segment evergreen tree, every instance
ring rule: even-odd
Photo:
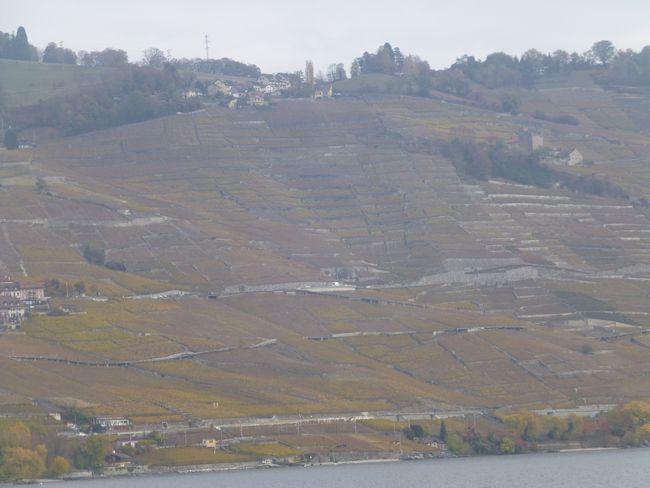
[[[404,57],[399,48],[400,47],[395,47],[393,51],[394,56],[395,72],[397,73],[401,73],[403,68],[404,62]]]
[[[446,443],[448,435],[446,425],[444,421],[444,419],[441,423],[439,431],[439,438]]]
[[[355,58],[352,63],[350,69],[350,74],[352,78],[360,76],[362,71],[361,70],[361,59],[359,58]]]
[[[305,83],[309,85],[313,85],[315,81],[314,76],[314,68],[313,63],[310,59],[306,61],[305,74]]]
[[[4,144],[7,150],[15,150],[19,148],[19,144],[16,132],[10,127],[5,131],[4,140]]]
[[[24,27],[20,26],[18,29],[16,34],[12,41],[12,58],[15,59],[28,61],[33,60],[32,55],[32,50],[30,45],[28,41],[27,35]]]

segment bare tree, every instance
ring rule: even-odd
[[[146,49],[143,53],[142,64],[155,67],[162,67],[163,63],[167,61],[167,58],[162,50],[153,47]]]

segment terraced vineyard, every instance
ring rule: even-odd
[[[18,158],[0,153],[0,270],[13,276],[86,283],[87,297],[55,299],[55,305],[74,311],[69,316],[36,316],[24,324],[25,335],[6,334],[0,337],[2,372],[0,403],[10,405],[42,398],[60,402],[82,401],[100,411],[158,419],[196,416],[205,418],[334,411],[387,410],[459,406],[504,407],[608,403],[650,396],[650,352],[643,335],[650,323],[650,222],[647,209],[627,201],[576,193],[557,188],[536,188],[499,180],[476,182],[459,177],[452,163],[432,148],[435,142],[459,136],[485,141],[510,139],[519,130],[534,123],[550,146],[568,150],[578,147],[596,166],[565,169],[576,173],[597,172],[618,183],[635,198],[648,196],[650,137],[628,100],[583,85],[569,98],[564,86],[547,86],[526,95],[524,106],[576,114],[582,125],[574,127],[501,115],[443,101],[404,97],[372,96],[325,101],[283,101],[266,110],[228,110],[217,107],[52,142]],[[126,264],[126,273],[87,263],[81,251],[85,245],[106,250],[106,260]],[[146,295],[170,290],[187,292],[159,300]]]

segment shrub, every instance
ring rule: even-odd
[[[112,270],[117,271],[125,272],[127,269],[125,264],[120,262],[110,261],[109,261],[105,263],[105,267]]]
[[[86,244],[83,249],[83,255],[87,262],[91,264],[99,265],[100,266],[104,265],[105,261],[105,251],[102,249],[92,247]]]

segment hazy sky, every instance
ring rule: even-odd
[[[484,0],[439,1],[409,0],[374,1],[368,0],[225,0],[206,1],[190,0],[2,0],[0,31],[14,32],[20,24],[26,28],[30,42],[42,49],[49,42],[54,41],[74,50],[97,50],[110,47],[125,49],[132,61],[140,60],[144,48],[155,46],[171,53],[173,57],[205,57],[204,35],[210,36],[210,57],[229,57],[260,66],[263,71],[294,71],[303,68],[305,59],[313,59],[316,70],[325,71],[329,64],[343,61],[348,68],[352,59],[366,50],[373,51],[386,41],[401,48],[403,53],[417,54],[436,68],[447,66],[462,54],[471,54],[483,58],[491,52],[502,51],[518,55],[533,46],[547,53],[560,48],[570,51],[585,52],[596,40],[609,39],[619,48],[639,49],[650,43],[650,0]]]

